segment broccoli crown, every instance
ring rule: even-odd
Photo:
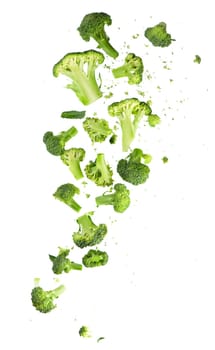
[[[93,12],[95,13],[90,13],[84,16],[79,27],[77,29],[79,32],[83,40],[88,41],[92,38],[98,43],[98,48],[99,48],[103,49],[106,54],[114,58],[118,57],[118,51],[115,49],[113,47],[110,43],[109,38],[106,33],[105,29],[105,25],[111,25],[112,21],[111,16],[107,14],[102,12]]]
[[[155,46],[162,47],[166,47],[170,45],[173,40],[171,37],[171,35],[167,33],[166,28],[166,24],[167,23],[161,22],[160,23],[152,27],[146,29],[144,34],[147,39]]]
[[[33,288],[31,294],[32,305],[39,311],[43,313],[47,313],[56,308],[56,304],[54,304],[54,300],[58,298],[60,294],[64,292],[65,288],[63,285],[62,285],[53,290],[47,291],[46,291],[42,288],[38,286]]]
[[[64,151],[65,146],[68,141],[78,133],[78,130],[74,127],[72,127],[66,131],[63,131],[56,135],[53,134],[53,132],[49,131],[45,133],[43,137],[43,141],[46,146],[47,151],[53,155],[57,156],[61,155]]]
[[[142,77],[144,69],[143,63],[141,57],[137,56],[133,53],[130,53],[126,56],[124,64],[116,68],[112,69],[112,72],[115,78],[127,77],[128,79],[128,83],[131,84],[138,84],[142,81]]]
[[[114,188],[115,192],[113,193],[108,194],[104,194],[101,196],[96,197],[96,202],[97,206],[104,205],[113,205],[114,210],[119,213],[122,213],[129,207],[130,203],[130,192],[124,184],[118,183],[114,185]]]
[[[59,253],[57,256],[49,255],[49,257],[53,264],[52,267],[52,271],[56,274],[62,274],[63,272],[68,273],[72,270],[82,270],[82,265],[80,264],[75,263],[68,258],[69,252],[70,254],[70,249],[65,249],[61,248],[59,249]]]
[[[70,148],[72,149],[65,150],[61,156],[61,159],[65,165],[66,164],[69,168],[69,169],[75,178],[76,179],[78,180],[84,177],[83,173],[81,169],[80,162],[82,162],[84,160],[86,151],[82,148]]]
[[[97,118],[94,117],[90,118],[89,117],[84,120],[83,125],[84,130],[87,132],[92,142],[103,142],[110,134],[111,136],[112,131],[109,126],[108,122],[105,119]]]
[[[73,240],[76,245],[81,248],[83,248],[89,246],[93,246],[100,243],[103,240],[107,233],[107,227],[105,224],[101,224],[97,225],[93,222],[91,216],[88,214],[84,214],[76,220],[79,225],[79,229],[78,232],[73,233]]]
[[[134,185],[138,185],[143,183],[148,179],[150,171],[150,168],[145,164],[141,163],[141,159],[145,157],[141,149],[139,149],[135,148],[129,155],[126,159],[122,159],[118,162],[117,166],[117,170],[118,174],[122,177],[122,179]]]
[[[85,106],[90,104],[102,96],[102,93],[96,79],[96,69],[99,65],[103,63],[104,59],[104,55],[100,52],[93,50],[89,50],[82,52],[75,52],[66,54],[61,60],[54,65],[53,70],[53,74],[56,78],[61,74],[66,76],[72,80],[72,83],[68,84],[66,87],[74,91],[76,95],[79,99]]]
[[[81,210],[81,207],[74,199],[75,194],[80,194],[80,190],[77,187],[70,183],[66,183],[58,187],[54,194],[53,195],[55,198],[61,201],[67,205],[74,210],[78,212]]]
[[[86,326],[82,326],[79,330],[79,335],[82,337],[87,338],[91,337],[91,334],[89,328]]]
[[[91,161],[86,165],[85,170],[86,176],[91,180],[98,186],[108,186],[112,185],[113,181],[113,172],[110,166],[106,162],[103,153],[98,153],[95,161]]]
[[[86,267],[96,267],[106,265],[108,261],[108,255],[107,253],[103,251],[90,249],[86,255],[82,258],[83,265]]]

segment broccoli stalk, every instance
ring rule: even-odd
[[[87,254],[84,255],[82,259],[82,262],[85,267],[89,268],[102,266],[107,264],[108,260],[108,255],[106,252],[98,250],[90,249]]]
[[[32,304],[36,309],[42,313],[47,313],[56,308],[56,304],[54,304],[55,299],[57,299],[65,290],[65,285],[61,285],[56,288],[52,290],[46,291],[42,288],[39,286],[37,286],[32,289],[31,296]]]
[[[70,252],[70,249],[59,248],[59,253],[57,256],[49,255],[49,258],[53,264],[52,267],[52,271],[56,274],[62,274],[63,272],[68,273],[72,270],[82,270],[82,265],[74,262],[69,259],[68,256]]]
[[[66,183],[58,187],[54,194],[53,195],[55,198],[61,201],[67,205],[75,211],[78,212],[81,210],[81,207],[73,198],[75,194],[80,194],[80,190],[77,187],[70,183]]]
[[[109,165],[110,164],[107,164],[105,160],[104,153],[98,153],[95,161],[91,161],[86,165],[85,170],[86,176],[91,180],[98,186],[110,186],[113,182],[113,172]]]
[[[112,205],[115,211],[119,213],[122,213],[129,207],[130,203],[130,192],[126,187],[124,184],[116,183],[114,186],[115,193],[105,194],[96,197],[96,202],[97,206],[104,205]]]
[[[89,117],[84,120],[83,125],[84,130],[87,132],[92,142],[100,142],[100,143],[106,140],[107,137],[112,134],[112,130],[110,128],[108,123],[105,119],[97,118],[89,118]]]
[[[82,148],[70,148],[72,149],[65,150],[63,154],[61,155],[61,159],[65,165],[66,164],[69,168],[69,169],[77,181],[78,180],[84,177],[82,170],[81,169],[80,162],[84,160],[85,154],[85,150]]]
[[[65,146],[68,141],[78,133],[78,131],[75,127],[71,127],[71,128],[65,131],[63,131],[56,135],[53,134],[53,132],[49,131],[45,133],[43,137],[43,141],[46,146],[47,151],[53,155],[57,156],[62,155],[65,149]]]
[[[127,77],[128,79],[128,83],[132,85],[133,84],[138,84],[142,81],[142,77],[144,68],[143,63],[141,57],[137,56],[133,53],[130,53],[126,56],[124,64],[116,68],[112,69],[112,72],[114,76],[114,78],[118,78]]]

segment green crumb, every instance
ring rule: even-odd
[[[138,39],[140,35],[141,34],[135,34],[131,37],[134,39]]]
[[[144,97],[145,96],[145,92],[138,90],[137,89],[137,93],[141,96]]]
[[[79,330],[79,335],[82,337],[86,338],[90,338],[91,336],[91,334],[89,328],[86,326],[82,326]]]
[[[103,96],[107,99],[108,99],[112,97],[113,95],[112,91],[111,93],[110,91],[109,94]]]
[[[162,159],[162,160],[164,164],[168,162],[168,157],[164,156]]]
[[[200,64],[201,62],[201,57],[199,55],[195,55],[195,57],[193,61],[195,63]]]
[[[99,341],[106,339],[103,337],[99,337],[97,340],[97,342],[101,342]]]

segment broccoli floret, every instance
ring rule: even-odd
[[[113,172],[110,166],[106,163],[105,158],[103,153],[98,153],[95,161],[91,161],[86,165],[85,170],[86,176],[91,180],[98,186],[108,186],[112,185],[113,181]]]
[[[117,140],[117,135],[115,134],[113,134],[110,138],[109,140],[110,144],[116,144]]]
[[[62,274],[63,272],[68,273],[72,270],[82,270],[82,265],[74,262],[69,259],[68,256],[70,252],[70,249],[59,248],[59,252],[57,256],[49,255],[49,258],[53,264],[52,267],[52,271],[56,274]]]
[[[141,120],[144,115],[151,115],[151,108],[147,103],[139,101],[137,98],[128,98],[117,102],[115,102],[108,106],[108,111],[110,115],[118,118],[121,127],[122,137],[122,148],[123,152],[127,152],[131,144],[135,137],[137,129]]]
[[[72,149],[65,150],[61,156],[61,159],[65,165],[66,164],[69,168],[69,169],[75,178],[76,179],[78,180],[84,177],[83,173],[81,169],[80,162],[82,162],[84,160],[85,156],[85,150],[82,148],[70,148]]]
[[[126,159],[122,159],[118,162],[117,166],[117,170],[118,174],[122,177],[123,180],[135,185],[143,184],[148,178],[149,177],[150,169],[146,164],[141,163],[142,157],[144,160],[144,155],[141,149],[137,148],[135,148],[128,156]]]
[[[56,135],[53,134],[53,132],[49,131],[44,134],[43,139],[44,144],[46,145],[47,151],[53,155],[57,156],[61,155],[64,151],[66,143],[73,137],[78,133],[78,130],[74,127],[72,127],[66,131],[63,131]]]
[[[81,207],[74,199],[75,194],[80,194],[80,190],[77,187],[70,183],[66,183],[58,187],[56,191],[53,195],[55,198],[61,201],[67,205],[75,211],[78,212],[81,210]]]
[[[193,63],[196,63],[200,64],[201,62],[201,57],[199,55],[195,55],[195,57],[193,61],[195,62]]]
[[[107,227],[105,224],[101,224],[97,225],[93,222],[91,217],[90,214],[85,214],[81,216],[76,220],[79,226],[79,228],[78,232],[73,233],[73,240],[76,245],[80,248],[83,248],[89,246],[93,246],[100,243],[103,240],[107,233]]]
[[[114,189],[115,191],[114,193],[106,194],[106,193],[101,196],[97,196],[95,200],[96,200],[96,202],[97,206],[104,205],[113,205],[114,210],[119,213],[122,213],[129,207],[130,203],[130,192],[124,184],[122,184],[118,183],[114,185]]]
[[[61,285],[59,286],[53,290],[45,291],[42,287],[38,286],[37,286],[32,289],[31,296],[32,304],[36,309],[37,310],[43,313],[47,313],[56,308],[57,304],[54,304],[55,299],[56,299],[63,293],[65,289],[65,285]]]
[[[106,33],[105,30],[105,25],[111,25],[112,21],[111,16],[107,14],[102,12],[94,12],[96,13],[91,13],[84,16],[79,27],[77,29],[79,32],[83,40],[88,41],[92,38],[98,43],[98,48],[102,49],[108,55],[114,58],[118,57],[118,52],[113,47],[110,43],[109,38]]]
[[[128,83],[132,85],[133,84],[138,84],[142,81],[142,77],[144,69],[143,63],[141,57],[137,56],[133,53],[130,53],[126,56],[124,64],[116,68],[112,69],[112,72],[115,78],[127,77],[128,79]]]
[[[82,326],[79,330],[79,334],[80,336],[85,338],[89,338],[91,337],[91,333],[88,327],[86,326]]]
[[[95,267],[97,267],[102,266],[107,264],[108,260],[108,255],[107,253],[103,251],[90,249],[86,255],[84,257],[83,255],[82,261],[83,265],[88,268]]]
[[[159,116],[155,114],[150,114],[148,117],[148,122],[151,127],[154,127],[160,123],[161,121]]]
[[[112,131],[109,126],[108,122],[105,119],[97,118],[94,117],[90,118],[89,117],[84,120],[83,125],[84,130],[87,132],[92,142],[103,142],[110,134],[111,136]]]
[[[100,98],[102,95],[100,88],[96,79],[96,69],[99,65],[103,63],[104,59],[104,55],[100,52],[92,50],[87,50],[89,51],[70,53],[66,54],[61,60],[54,65],[53,70],[53,76],[57,77],[62,74],[68,77],[72,80],[72,83],[67,85],[66,87],[74,91],[76,95],[79,99],[84,105],[88,105]]]
[[[83,119],[85,116],[86,112],[84,111],[78,111],[72,110],[74,111],[65,111],[61,113],[61,118],[72,119]]]
[[[152,27],[150,27],[146,29],[144,34],[147,39],[154,45],[152,46],[165,47],[169,46],[174,39],[172,39],[170,34],[167,33],[166,28],[166,23],[162,22],[160,22],[160,23]]]
[[[162,160],[164,164],[168,162],[168,157],[164,156],[162,159]]]

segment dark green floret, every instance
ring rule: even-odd
[[[128,83],[132,85],[133,84],[139,84],[142,80],[143,73],[144,69],[143,62],[141,57],[137,56],[133,53],[130,53],[126,56],[124,64],[116,68],[112,69],[112,71],[114,78],[120,78],[127,77],[128,79]]]
[[[168,33],[167,32],[166,27],[166,23],[162,22],[161,22],[156,25],[152,27],[150,27],[146,29],[144,34],[147,39],[151,42],[153,46],[160,47],[167,47],[171,44],[174,39],[172,39],[170,34]]]
[[[65,147],[66,143],[78,133],[78,130],[74,127],[72,127],[66,131],[63,131],[56,135],[53,134],[53,132],[49,131],[45,133],[43,137],[43,141],[46,146],[47,151],[53,155],[58,156],[62,155],[65,149]]]
[[[79,264],[72,261],[68,258],[68,256],[70,253],[70,249],[60,248],[59,247],[59,252],[57,256],[49,255],[49,258],[53,264],[52,267],[52,271],[56,274],[62,274],[63,272],[68,273],[72,270],[82,270],[82,264]]]
[[[32,304],[36,309],[42,313],[47,313],[51,311],[56,308],[57,305],[54,303],[57,298],[65,291],[65,287],[61,284],[60,286],[53,290],[45,291],[42,287],[38,286],[37,286],[32,289],[31,296]]]
[[[87,132],[92,142],[100,142],[100,143],[106,140],[107,137],[112,134],[112,131],[109,126],[108,122],[104,119],[93,117],[89,117],[84,120],[83,125],[84,130]]]
[[[114,185],[114,192],[112,193],[105,193],[102,195],[95,198],[97,206],[104,205],[112,205],[114,210],[119,213],[122,213],[129,207],[130,203],[130,192],[124,184],[122,184],[118,183]]]
[[[107,264],[108,260],[108,255],[106,252],[98,250],[96,250],[90,249],[87,254],[82,258],[82,262],[85,267],[89,268],[103,266]]]
[[[98,153],[95,161],[91,161],[87,164],[85,168],[85,172],[86,176],[98,186],[108,186],[112,185],[113,181],[113,172],[109,164],[108,165],[105,159],[104,153]]]
[[[85,338],[89,338],[91,337],[91,333],[88,327],[86,326],[82,326],[79,330],[79,334],[80,336]]]
[[[69,167],[69,169],[75,178],[77,180],[78,180],[84,177],[81,167],[80,163],[84,160],[86,151],[82,148],[74,148],[73,146],[73,148],[66,150],[65,150],[61,156],[61,161],[62,159],[63,163]]]
[[[56,191],[53,195],[55,198],[64,203],[74,210],[74,211],[78,212],[81,210],[81,206],[74,200],[74,196],[77,194],[80,194],[80,190],[77,187],[70,183],[66,183],[58,187]]]

